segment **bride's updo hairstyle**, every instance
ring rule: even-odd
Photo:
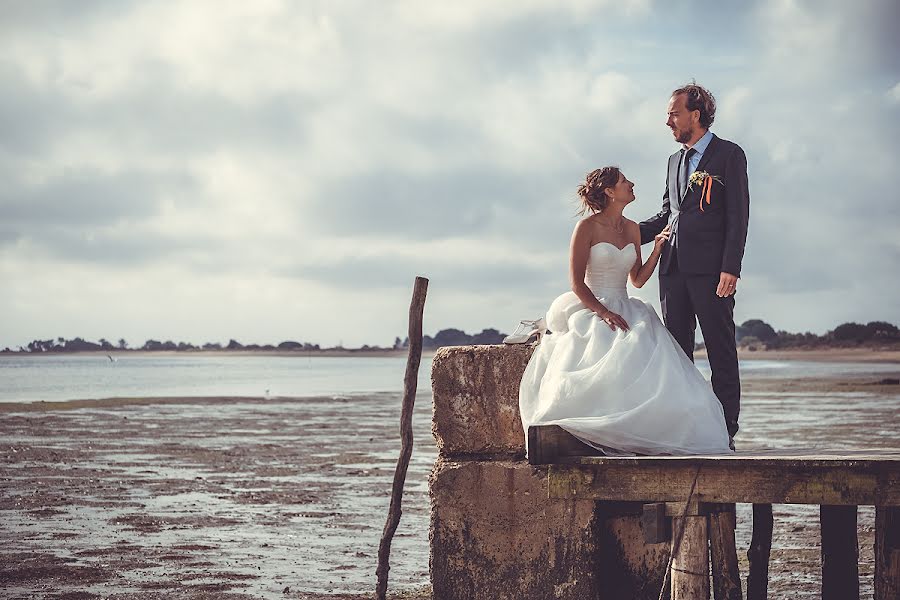
[[[582,202],[583,206],[579,214],[584,214],[589,211],[596,213],[602,212],[607,206],[609,202],[609,198],[604,191],[608,188],[615,187],[619,180],[620,171],[618,167],[612,166],[607,166],[600,169],[597,169],[587,174],[585,182],[579,186],[577,192]]]

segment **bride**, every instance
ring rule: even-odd
[[[533,354],[521,380],[519,399],[521,416],[526,435],[529,426],[557,424],[583,441],[610,454],[702,454],[731,452],[722,406],[709,385],[668,332],[651,306],[626,294],[626,279],[640,289],[652,275],[669,235],[668,227],[657,237],[647,261],[642,263],[639,225],[623,216],[623,208],[635,199],[634,186],[616,167],[605,167],[589,173],[577,190],[584,206],[582,213],[591,212],[575,226],[570,249],[570,274],[573,290],[558,297],[547,311],[545,328],[550,330]]]

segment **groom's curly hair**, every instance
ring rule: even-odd
[[[705,129],[709,129],[714,122],[716,109],[716,101],[712,93],[692,80],[691,83],[685,85],[673,91],[671,95],[676,96],[682,94],[686,96],[686,109],[691,112],[695,110],[700,110],[700,125]]]
[[[617,166],[606,166],[588,173],[584,183],[579,185],[577,192],[583,204],[583,207],[579,214],[583,214],[589,211],[596,213],[601,212],[609,205],[609,198],[605,193],[605,189],[615,187],[619,180],[620,170]]]

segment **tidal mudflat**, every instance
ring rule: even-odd
[[[262,598],[349,599],[372,597],[378,543],[387,511],[392,476],[399,449],[399,393],[307,398],[136,398],[74,403],[0,404],[0,584],[4,598]],[[900,387],[879,382],[897,376],[882,371],[835,378],[746,378],[739,448],[816,446],[825,449],[898,448]],[[428,475],[436,454],[430,431],[430,393],[421,390],[414,417],[416,444],[407,480],[403,516],[393,544],[390,581],[397,598],[428,599]],[[777,505],[770,574],[772,597],[815,598],[820,594],[818,508]],[[871,597],[874,511],[866,506],[858,514],[862,597]],[[749,506],[739,506],[737,539],[743,572],[750,536]]]

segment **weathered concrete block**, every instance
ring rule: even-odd
[[[547,466],[533,466],[522,460],[526,448],[517,404],[520,379],[535,347],[529,345],[444,347],[435,354],[432,370],[434,405],[432,430],[440,452],[431,477],[431,578],[435,600],[516,600],[523,599],[590,600],[657,599],[668,554],[668,543],[645,544],[639,515],[624,516],[622,507],[585,500],[548,499]]]
[[[599,598],[595,561],[599,553],[594,501],[586,500],[548,500],[546,467],[534,467],[523,461],[472,461],[454,462],[439,458],[431,476],[431,578],[435,600],[503,600],[542,599],[579,600]]]
[[[432,430],[441,456],[449,458],[456,457],[492,455],[498,457],[517,458],[525,456],[525,443],[518,406],[518,394],[521,377],[534,349],[531,344],[519,345],[498,345],[443,347],[436,352],[432,365],[432,386],[434,402]]]

